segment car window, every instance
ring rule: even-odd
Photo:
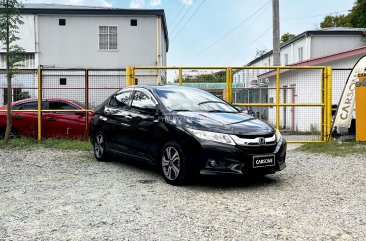
[[[136,91],[133,98],[131,106],[133,108],[138,109],[150,107],[154,107],[155,105],[155,103],[154,102],[150,96],[140,91]]]
[[[13,110],[37,110],[38,108],[38,103],[36,102],[28,102],[26,103],[18,104],[13,107]]]
[[[109,103],[109,106],[115,108],[121,109],[125,109],[128,107],[131,93],[131,91],[126,91],[128,92],[122,92],[117,94],[112,97]]]
[[[75,110],[79,109],[77,107],[65,102],[59,101],[50,101],[49,104],[48,109],[53,110]]]

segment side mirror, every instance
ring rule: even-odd
[[[157,106],[157,105],[155,106],[145,106],[141,108],[140,109],[141,112],[146,114],[153,115],[157,115],[159,114],[159,110]]]

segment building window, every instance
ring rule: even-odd
[[[59,26],[65,26],[66,24],[66,19],[59,19]]]
[[[298,58],[299,62],[302,62],[303,60],[303,47],[299,47],[301,48],[298,48]]]
[[[133,26],[137,26],[137,19],[131,19],[130,25]]]
[[[20,68],[27,69],[31,69],[35,68],[35,54],[33,53],[24,53],[26,54],[21,54],[23,55],[22,58],[23,60],[18,63],[19,67]],[[0,68],[6,68],[6,55],[5,53],[1,53],[0,56]]]
[[[285,54],[284,57],[284,65],[288,65],[288,54]]]
[[[117,36],[117,26],[99,26],[99,50],[116,50],[118,49]]]
[[[60,85],[66,85],[67,81],[67,79],[65,78],[60,78]]]

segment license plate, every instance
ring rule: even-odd
[[[257,168],[270,166],[274,166],[275,164],[275,156],[273,155],[267,155],[265,156],[253,156],[253,168]]]

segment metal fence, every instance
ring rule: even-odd
[[[207,91],[241,108],[281,130],[289,142],[323,142],[328,140],[330,135],[331,111],[332,103],[338,102],[339,94],[332,101],[332,71],[330,67],[319,66],[315,67],[270,67],[128,67],[124,69],[53,69],[21,70],[13,79],[13,100],[33,98],[37,101],[37,105],[33,108],[19,110],[13,109],[13,116],[18,112],[31,112],[34,116],[32,131],[39,140],[43,137],[50,137],[49,128],[45,127],[48,122],[48,116],[52,114],[75,113],[79,112],[84,113],[82,117],[84,135],[88,133],[88,119],[94,106],[101,104],[106,98],[116,91],[124,87],[137,84],[144,85],[166,84],[199,88]],[[69,100],[81,103],[83,107],[76,110],[62,109],[61,107],[43,103],[56,99]],[[338,70],[334,72],[336,79],[333,83],[333,89],[342,89],[350,70]],[[5,104],[6,86],[5,71],[0,69],[0,106]],[[5,115],[5,110],[0,110],[0,115]]]
[[[234,105],[240,106],[248,112],[273,125],[283,133],[289,142],[323,142],[330,139],[332,95],[332,71],[330,67],[321,66],[281,67],[267,67],[262,67],[128,67],[128,84],[167,84],[199,88],[208,91]]]

